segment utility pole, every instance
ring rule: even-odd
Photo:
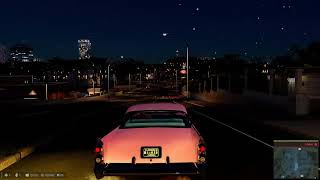
[[[212,75],[211,76],[211,82],[210,91],[212,91],[213,86],[213,82]]]
[[[178,79],[178,71],[177,69],[175,73],[176,77],[176,81],[175,85],[176,89],[176,92],[178,92],[178,81],[177,83]]]
[[[108,93],[109,95],[110,87],[110,63],[108,66]]]
[[[46,101],[48,101],[48,83],[45,84],[45,89]]]
[[[187,44],[186,56],[187,58],[187,83],[186,87],[187,93],[187,97],[189,100],[189,45]]]
[[[114,85],[113,88],[117,87],[116,86],[116,77],[114,73],[113,75],[113,81]]]
[[[141,86],[142,82],[141,76],[142,76],[140,72],[139,77],[140,78],[139,83]]]
[[[95,94],[95,82],[93,78],[93,97]]]
[[[129,92],[131,89],[131,74],[129,72]]]
[[[219,83],[220,80],[218,72],[217,75],[217,80],[216,84],[217,88],[217,92],[221,91],[220,90],[220,86],[219,88],[220,82]]]

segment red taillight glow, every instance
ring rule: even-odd
[[[202,152],[206,152],[206,147],[202,145],[199,147],[199,151]]]
[[[200,142],[200,144],[198,146],[198,160],[200,164],[202,164],[206,163],[206,148],[205,144]]]
[[[96,154],[97,153],[101,152],[101,149],[103,148],[96,147],[95,150]]]

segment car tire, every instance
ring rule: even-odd
[[[104,176],[102,173],[101,173],[95,173],[96,179],[99,180],[105,177]]]
[[[204,168],[200,170],[200,174],[201,180],[207,180],[207,169]]]

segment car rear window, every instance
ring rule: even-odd
[[[189,127],[189,123],[187,119],[187,115],[183,112],[177,111],[140,111],[136,112],[131,112],[126,115],[124,122],[121,127],[122,128],[135,128],[154,127],[176,127],[180,128]]]

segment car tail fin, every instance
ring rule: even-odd
[[[200,142],[198,146],[198,161],[201,165],[202,164],[206,163],[206,156],[207,148],[204,142]]]
[[[96,154],[95,157],[95,162],[98,164],[102,164],[104,162],[103,151],[104,151],[103,147],[103,143],[101,139],[99,137],[97,140],[96,146],[94,150],[95,154]]]

